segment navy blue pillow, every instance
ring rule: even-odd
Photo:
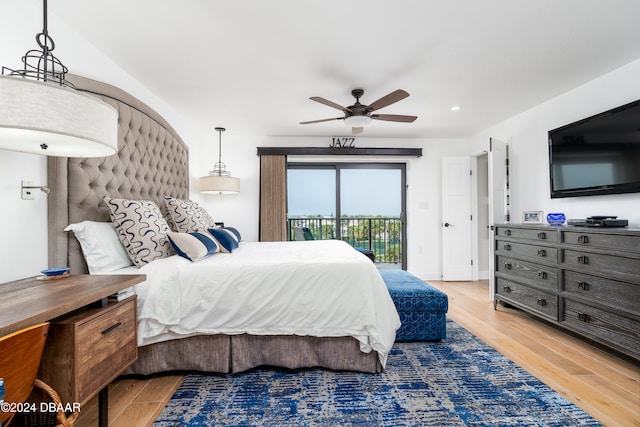
[[[224,229],[218,228],[209,228],[208,230],[218,242],[223,246],[226,251],[231,252],[239,247],[238,242],[233,238],[229,232]]]

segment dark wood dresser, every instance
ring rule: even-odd
[[[496,226],[494,235],[495,263],[495,303],[507,303],[568,329],[584,337],[605,345],[640,360],[640,231],[622,228],[595,228],[585,227],[501,224]]]

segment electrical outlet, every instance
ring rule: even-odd
[[[34,183],[30,181],[22,181],[21,198],[24,200],[34,200],[34,189],[32,188],[23,188],[25,187],[34,186]]]

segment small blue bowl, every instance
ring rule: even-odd
[[[549,213],[547,216],[547,222],[551,225],[555,225],[557,226],[562,225],[565,223],[566,217],[564,213]]]
[[[46,276],[50,276],[48,277],[54,276],[58,276],[62,275],[66,273],[71,269],[67,267],[55,267],[53,268],[47,269],[40,271]]]

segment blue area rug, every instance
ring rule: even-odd
[[[458,325],[449,319],[447,325],[447,340],[439,343],[421,342],[396,343],[389,357],[386,372],[382,374],[366,374],[315,369],[292,371],[261,369],[238,374],[220,375],[188,375],[155,422],[154,426],[452,426],[597,426],[601,425],[583,411]]]

